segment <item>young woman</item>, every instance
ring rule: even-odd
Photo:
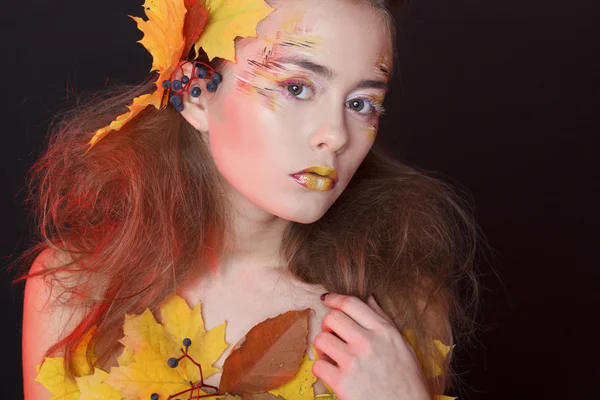
[[[395,35],[389,2],[381,0],[279,0],[268,3],[275,9],[256,25],[256,35],[235,40],[235,61],[215,59],[200,74],[195,63],[185,62],[167,79],[166,88],[174,81],[204,80],[207,89],[184,91],[164,107],[148,107],[90,148],[90,139],[124,110],[134,97],[153,92],[154,83],[100,95],[56,125],[48,150],[32,170],[31,182],[43,240],[29,254],[38,254],[27,276],[23,328],[23,358],[25,399],[49,399],[48,391],[33,378],[44,357],[64,354],[68,376],[74,375],[73,360],[76,345],[92,327],[98,366],[107,372],[123,349],[120,339],[125,315],[156,309],[175,292],[191,306],[201,302],[206,329],[227,321],[226,341],[230,346],[214,365],[221,366],[235,343],[257,323],[290,310],[311,309],[308,340],[322,357],[314,363],[315,395],[329,392],[325,384],[342,400],[391,399],[428,399],[445,391],[451,380],[450,355],[443,359],[433,344],[435,339],[449,345],[460,343],[461,334],[470,329],[469,309],[474,303],[477,286],[472,264],[477,234],[471,218],[456,195],[443,184],[394,160],[374,144],[394,63]],[[403,329],[411,329],[415,345],[408,345]],[[207,378],[207,383],[218,385],[220,373]]]

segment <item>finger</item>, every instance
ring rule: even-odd
[[[339,368],[326,361],[320,359],[315,361],[312,368],[312,372],[314,376],[324,381],[328,385],[335,391],[337,387],[337,383],[339,380],[340,372]]]
[[[346,314],[364,328],[369,329],[373,329],[379,326],[383,321],[388,322],[380,316],[367,304],[356,297],[330,293],[322,300],[323,304],[331,308],[343,311]]]
[[[366,329],[361,326],[341,310],[331,310],[323,319],[321,327],[323,331],[332,333],[338,336],[342,340],[347,343],[359,343],[367,334]]]
[[[328,355],[321,350],[314,346],[314,342],[312,345],[312,346],[314,349],[315,358],[314,356],[313,359],[323,359],[333,364],[335,364],[335,361],[331,359]]]
[[[351,356],[349,352],[348,345],[340,339],[328,332],[320,332],[315,338],[314,343],[315,347],[326,355],[338,365],[347,365]]]
[[[373,295],[370,295],[367,300],[367,303],[375,312],[389,323],[393,325],[394,325],[394,322],[391,317],[389,317],[385,311],[380,307],[377,301]]]

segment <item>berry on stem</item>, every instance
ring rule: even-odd
[[[212,77],[212,81],[218,84],[222,82],[222,75],[220,73],[216,72]]]
[[[212,93],[216,92],[217,88],[218,88],[218,84],[211,80],[206,85],[207,92],[208,91]]]
[[[172,82],[171,86],[173,90],[178,91],[182,89],[182,82],[178,80],[176,80]]]
[[[181,96],[177,95],[172,95],[169,100],[171,104],[175,107],[180,106],[178,105],[182,104],[182,100]]]
[[[196,73],[197,77],[201,78],[205,78],[207,75],[207,71],[205,67],[201,66],[199,66],[198,68],[197,66]]]
[[[201,91],[200,87],[196,86],[191,90],[191,96],[195,98],[199,97],[201,93]]]

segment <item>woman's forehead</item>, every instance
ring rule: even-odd
[[[253,54],[248,54],[248,58],[267,55],[280,57],[285,56],[300,56],[315,60],[322,64],[328,64],[337,69],[350,62],[364,69],[373,68],[375,73],[386,75],[391,67],[392,51],[390,33],[386,26],[383,14],[365,3],[335,0],[280,0],[276,5],[275,11],[262,21],[257,28],[258,37],[248,48]]]

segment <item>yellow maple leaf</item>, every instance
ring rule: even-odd
[[[312,373],[312,368],[314,361],[309,358],[306,353],[301,364],[298,371],[294,377],[283,385],[268,392],[276,396],[280,396],[286,400],[305,400],[314,398],[314,394],[313,385],[317,379]]]
[[[93,375],[89,375],[75,378],[80,392],[79,400],[121,400],[121,394],[116,390],[104,382],[104,379],[108,377],[108,373],[100,369],[96,368]]]
[[[64,366],[64,357],[46,357],[44,361],[41,365],[36,366],[37,375],[34,380],[40,383],[50,391],[51,395],[51,400],[79,399],[79,390],[74,379],[67,378]],[[87,363],[86,358],[86,351],[92,336],[92,334],[96,327],[92,327],[83,337],[75,349],[73,357],[74,369],[75,376],[82,376],[91,373],[90,368]]]
[[[110,132],[118,130],[137,115],[150,104],[159,110],[165,89],[162,86],[162,82],[170,77],[180,61],[185,43],[185,39],[183,35],[183,29],[187,10],[183,0],[166,1],[160,0],[146,0],[143,6],[148,20],[137,17],[130,16],[137,24],[139,30],[145,34],[139,42],[151,53],[153,60],[151,71],[158,71],[159,76],[156,82],[156,91],[150,94],[144,94],[134,99],[132,104],[128,107],[129,111],[117,117],[111,124],[96,131],[90,142],[90,148]]]
[[[86,357],[87,349],[89,345],[92,335],[96,328],[96,326],[94,326],[88,330],[79,343],[75,349],[73,358],[74,362],[74,372],[75,376],[82,376],[90,374],[92,372],[87,362]],[[91,361],[94,362],[96,358],[92,348],[92,356]]]
[[[170,395],[186,389],[190,387],[190,385],[177,370],[178,368],[171,369],[167,364],[165,359],[161,361],[155,360],[150,360],[139,362],[137,361],[126,366],[121,367],[112,367],[108,377],[103,381],[119,391],[124,398],[132,398],[149,399],[152,393],[156,393],[162,398],[168,398]]]
[[[42,384],[51,394],[50,400],[78,400],[80,393],[75,380],[66,377],[64,366],[64,357],[47,357],[41,365],[36,367],[37,375],[34,380]]]
[[[133,352],[134,362],[159,360],[166,361],[170,357],[179,356],[179,345],[165,335],[164,328],[155,319],[151,311],[147,308],[142,314],[136,315],[132,315],[126,314],[123,329],[124,337],[119,341]]]
[[[226,349],[229,345],[224,341],[225,335],[226,323],[217,326],[206,332],[204,328],[204,324],[201,312],[201,303],[197,303],[191,310],[185,300],[178,296],[171,296],[160,308],[162,324],[167,333],[174,339],[176,343],[182,343],[183,339],[187,338],[192,339],[192,345],[188,348],[188,353],[195,361],[201,365],[204,377],[209,377],[220,370],[212,365]],[[187,379],[192,382],[200,380],[199,370],[192,366],[188,371]]]
[[[130,348],[124,347],[122,352],[120,356],[117,357],[117,361],[120,367],[121,366],[125,366],[134,362],[133,352]]]
[[[416,346],[416,341],[414,336],[414,332],[410,329],[404,329],[401,333],[404,338],[407,342],[415,351],[418,360],[421,365],[423,365],[422,355],[419,352]],[[434,338],[434,344],[436,348],[445,359],[452,348],[452,346],[444,345],[444,343]],[[425,378],[428,379],[438,376],[443,373],[442,368],[436,362],[434,366],[434,371],[431,373],[424,371]]]
[[[195,44],[195,49],[198,54],[200,46],[205,51],[210,60],[217,57],[236,62],[235,57],[235,43],[234,41],[236,37],[256,37],[256,25],[274,10],[263,0],[206,0],[205,6],[210,12],[207,23],[201,36]]]
[[[96,368],[93,374],[85,365],[85,352],[91,337],[91,330],[84,338],[77,347],[75,354],[76,371],[84,372],[83,376],[70,379],[66,377],[62,357],[47,358],[38,368],[37,380],[51,392],[52,400],[132,399],[149,398],[151,394],[156,393],[162,398],[190,388],[190,382],[197,382],[200,378],[199,368],[186,358],[182,358],[177,367],[171,368],[167,362],[170,357],[182,357],[182,338],[188,338],[192,341],[186,353],[202,366],[205,378],[219,370],[212,365],[220,356],[226,348],[225,338],[225,323],[205,332],[202,318],[200,302],[191,310],[182,298],[173,295],[161,306],[160,310],[164,325],[159,324],[148,308],[140,315],[126,315],[123,327],[124,336],[120,341],[126,347],[117,359],[120,367],[112,367],[109,373]]]
[[[200,380],[200,370],[187,358],[181,359],[177,367],[172,368],[166,363],[169,358],[177,358],[183,355],[183,339],[191,339],[191,344],[187,349],[189,356],[202,366],[204,378],[220,371],[212,365],[220,356],[227,347],[225,340],[225,323],[206,332],[201,313],[201,306],[199,302],[192,310],[183,299],[175,295],[165,301],[160,308],[162,324],[158,323],[149,309],[138,315],[126,315],[123,328],[124,336],[120,342],[126,347],[118,360],[120,367],[112,367],[105,382],[119,391],[123,397],[148,398],[152,393],[156,393],[162,398],[190,388],[190,384]]]

